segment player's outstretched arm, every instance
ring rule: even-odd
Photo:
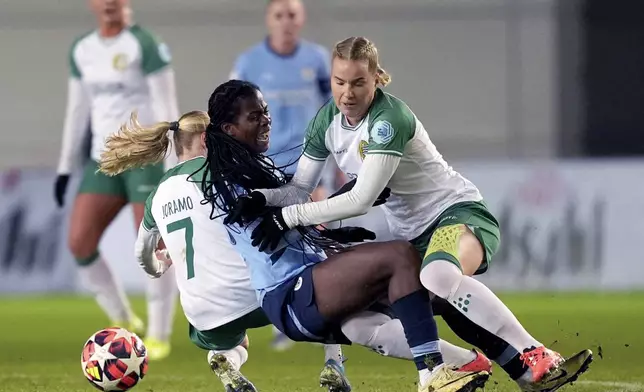
[[[262,193],[266,199],[266,205],[282,207],[307,202],[311,194],[318,184],[320,180],[325,165],[325,161],[314,160],[302,154],[299,160],[294,177],[289,183],[279,188],[271,189],[260,189],[254,190]]]
[[[366,214],[385,188],[399,165],[401,158],[393,155],[375,154],[367,154],[359,173],[354,187],[349,191],[336,197],[316,202],[289,206],[282,209],[284,221],[288,227],[316,225]]]

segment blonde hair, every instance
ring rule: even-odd
[[[167,154],[170,143],[169,131],[174,130],[173,137],[177,155],[183,154],[183,148],[189,148],[192,144],[193,138],[205,131],[210,121],[208,114],[202,111],[191,111],[182,115],[177,122],[160,122],[148,127],[144,127],[138,122],[137,113],[133,111],[129,122],[122,125],[117,133],[111,135],[106,139],[105,148],[101,155],[99,170],[104,173],[111,176],[119,174],[129,169],[141,167],[150,164],[161,162]]]
[[[380,66],[377,48],[373,42],[364,37],[349,37],[337,43],[334,48],[333,55],[333,59],[337,58],[345,60],[350,60],[367,61],[369,72],[376,72],[376,83],[384,87],[388,85],[391,81],[391,76]]]

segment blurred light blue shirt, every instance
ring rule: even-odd
[[[330,98],[330,54],[324,47],[302,39],[294,52],[289,55],[280,55],[273,51],[266,40],[243,52],[237,59],[230,78],[249,81],[259,86],[271,112],[272,124],[268,154],[274,161],[280,167],[296,162],[300,155],[307,125],[325,101]],[[297,165],[293,164],[283,170],[288,174],[294,174]]]

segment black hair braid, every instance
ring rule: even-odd
[[[210,217],[214,219],[215,209],[219,209],[225,214],[229,212],[231,207],[235,205],[237,197],[255,188],[276,188],[286,183],[283,172],[276,167],[272,161],[261,154],[252,151],[239,141],[222,131],[222,126],[226,123],[234,123],[239,112],[240,99],[254,96],[259,89],[254,83],[237,80],[231,80],[217,87],[209,99],[208,108],[208,113],[211,120],[206,130],[206,146],[208,152],[205,165],[207,169],[202,180],[202,190],[206,199],[214,207]]]
[[[254,96],[260,89],[254,84],[246,81],[230,80],[217,87],[211,96],[208,103],[208,114],[211,121],[206,130],[206,140],[207,154],[201,186],[204,197],[204,204],[209,203],[212,207],[210,218],[214,219],[220,216],[228,214],[235,205],[238,197],[249,192],[253,189],[263,188],[270,189],[282,186],[288,182],[287,177],[281,167],[276,167],[272,160],[265,155],[251,151],[242,143],[224,132],[221,127],[226,123],[234,123],[239,112],[241,99]],[[312,246],[321,248],[328,252],[334,252],[344,247],[338,243],[319,236],[319,231],[313,227],[297,227],[304,242]],[[217,209],[223,214],[217,215]]]
[[[277,167],[283,170],[291,166],[296,165],[303,154],[303,152],[310,141],[306,139],[306,141],[288,149],[287,149],[267,156],[272,157],[281,154],[295,150],[300,150],[301,152],[297,159],[282,166]],[[309,123],[308,127],[314,126],[314,125],[318,119],[318,117],[324,108],[333,98],[328,98],[325,102],[317,111],[313,119]]]

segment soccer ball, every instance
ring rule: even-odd
[[[93,386],[102,391],[126,391],[132,388],[145,376],[148,366],[148,359],[146,349],[141,339],[135,334],[125,329],[117,327],[110,327],[97,332],[88,339],[83,348],[81,356],[81,364],[84,375]]]

